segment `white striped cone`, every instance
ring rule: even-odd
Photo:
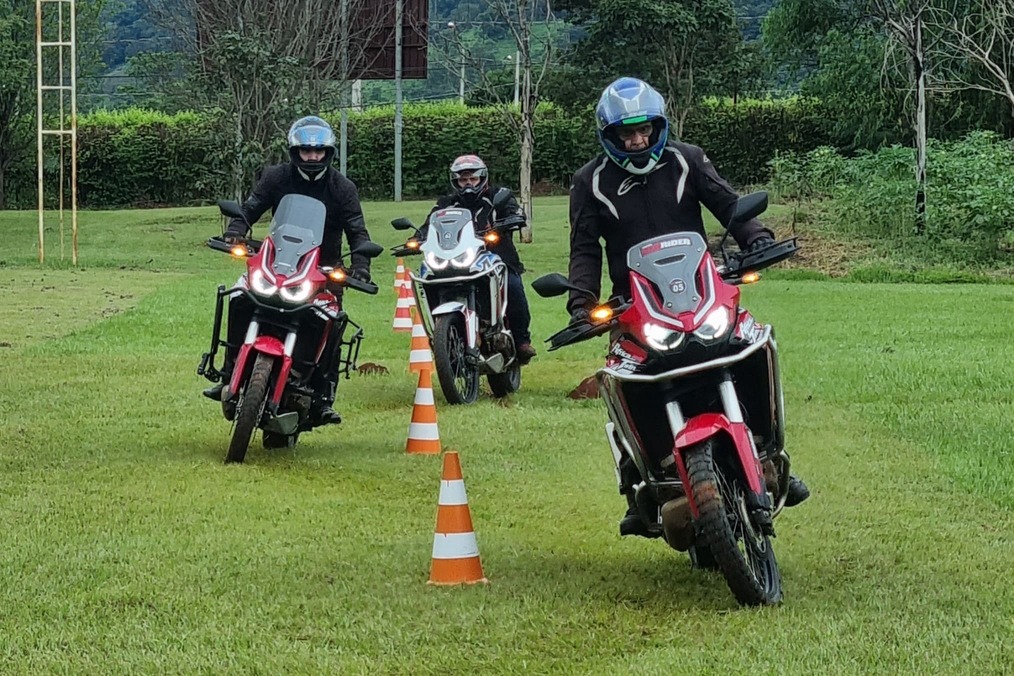
[[[427,369],[420,372],[406,446],[406,453],[435,454],[441,451],[432,383],[431,371]]]
[[[410,300],[410,291],[403,286],[398,289],[398,297],[395,314],[392,325],[393,330],[397,332],[411,332],[412,328],[412,318]]]
[[[413,315],[412,337],[411,341],[409,361],[409,371],[414,373],[433,369],[433,356],[430,347],[430,342],[421,321],[418,309]]]
[[[449,451],[444,458],[433,547],[429,584],[444,585],[468,584],[488,581],[483,574],[476,538],[469,510],[463,477],[457,452]]]
[[[415,315],[418,311],[417,304],[415,298],[409,269],[406,267],[403,274],[403,286],[406,290],[410,308],[414,308],[413,313]]]
[[[403,284],[405,269],[403,258],[397,258],[396,271],[393,288],[397,292]]]

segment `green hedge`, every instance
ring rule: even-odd
[[[143,110],[92,113],[79,119],[79,204],[89,208],[191,204],[209,201],[226,194],[228,170],[225,164],[230,141],[220,130],[221,118],[205,113],[166,114]],[[809,101],[790,99],[765,101],[706,101],[687,121],[683,139],[705,148],[723,174],[734,184],[756,183],[767,179],[768,163],[778,151],[804,151],[828,143],[819,104]],[[502,111],[492,108],[468,108],[455,104],[407,104],[403,111],[403,196],[432,198],[448,189],[447,165],[457,154],[478,153],[490,163],[494,181],[511,185],[517,182],[519,149],[512,126],[504,119]],[[533,178],[545,189],[566,190],[572,173],[599,152],[591,111],[576,118],[549,104],[538,110]],[[366,198],[389,199],[393,193],[393,108],[385,107],[350,116],[348,172]],[[8,172],[8,207],[33,208],[35,192],[34,153],[28,151]],[[338,114],[325,115],[338,129]],[[55,163],[46,170],[55,176]],[[23,139],[28,148],[35,139]]]

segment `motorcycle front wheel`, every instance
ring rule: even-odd
[[[231,463],[243,462],[253,433],[259,423],[265,407],[273,361],[270,357],[264,354],[258,354],[252,370],[250,377],[241,395],[237,408],[232,438],[225,461]]]
[[[702,545],[708,549],[739,604],[753,606],[778,604],[782,597],[782,586],[780,572],[769,537],[757,530],[751,522],[745,499],[745,490],[739,477],[723,469],[715,459],[719,441],[714,436],[691,448],[687,454],[687,468],[692,492],[699,511],[697,530]]]
[[[459,314],[447,314],[436,317],[433,333],[433,349],[435,366],[440,384],[445,397],[450,404],[463,404],[472,403],[478,398],[479,384],[479,375],[476,367],[466,362],[467,344],[463,317]]]
[[[521,385],[521,364],[516,358],[513,363],[503,373],[491,373],[487,377],[490,389],[494,397],[501,398],[519,390]]]

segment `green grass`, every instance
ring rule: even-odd
[[[373,267],[380,295],[347,294],[349,312],[367,331],[361,360],[388,365],[389,376],[355,376],[339,386],[343,425],[304,435],[295,451],[265,453],[257,444],[243,467],[222,464],[230,427],[198,392],[206,383],[193,372],[209,338],[214,288],[239,276],[241,265],[200,245],[220,224],[212,209],[83,213],[79,270],[73,270],[51,253],[46,268],[34,265],[35,214],[0,212],[0,358],[0,512],[4,525],[0,548],[0,671],[7,673],[473,673],[945,673],[1005,673],[1014,661],[1014,600],[1007,590],[1014,561],[1014,460],[1012,453],[1014,289],[1007,285],[890,285],[773,278],[744,289],[745,302],[759,317],[777,326],[786,394],[790,452],[815,497],[779,518],[776,546],[786,586],[786,603],[775,609],[739,610],[719,575],[691,571],[687,559],[659,542],[617,537],[616,523],[623,510],[604,439],[602,402],[568,400],[564,394],[600,363],[603,341],[540,355],[525,371],[522,391],[502,406],[485,396],[471,407],[437,406],[442,443],[459,451],[488,586],[450,589],[426,586],[440,472],[440,459],[403,453],[415,381],[406,371],[408,336],[391,332],[393,260],[382,256]],[[566,198],[547,198],[536,205],[536,243],[520,251],[534,275],[566,268]],[[400,239],[386,222],[398,214],[420,219],[427,204],[366,204],[372,237],[388,246]],[[545,300],[530,292],[536,338],[545,338],[565,321],[561,299]]]

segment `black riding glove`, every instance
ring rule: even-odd
[[[762,235],[749,244],[747,250],[748,253],[753,253],[767,248],[775,243],[775,240],[771,237],[766,235]]]
[[[239,243],[245,240],[249,232],[249,231],[244,225],[230,225],[225,231],[223,238],[228,244],[234,244]]]
[[[585,307],[581,306],[573,309],[570,314],[570,323],[573,324],[585,322],[589,321],[590,317],[590,311]]]
[[[371,275],[369,270],[365,268],[361,267],[356,267],[351,270],[350,275],[354,278],[365,283],[371,283]]]

